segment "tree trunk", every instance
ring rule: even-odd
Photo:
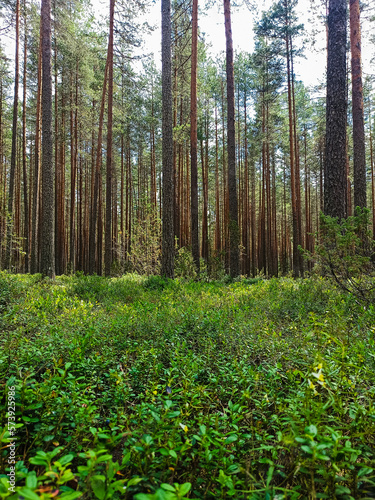
[[[328,49],[327,82],[326,129],[326,151],[324,193],[324,206],[325,214],[341,219],[346,217],[345,203],[347,187],[346,176],[346,112],[347,108],[346,95],[346,15],[347,7],[346,0],[330,0],[329,4],[328,27]]]
[[[238,276],[240,272],[239,259],[239,235],[238,212],[236,177],[235,130],[235,110],[234,87],[233,54],[233,48],[231,22],[230,4],[230,0],[224,0],[225,33],[226,39],[226,62],[227,84],[227,134],[228,156],[228,180],[229,202],[229,230],[230,252],[230,275],[234,277]]]
[[[218,124],[217,107],[215,101],[215,213],[216,217],[215,224],[215,249],[218,256],[221,251],[221,229],[220,205],[219,172],[218,143]]]
[[[90,214],[90,223],[89,246],[89,273],[93,274],[95,269],[96,239],[97,226],[99,234],[98,219],[98,203],[101,178],[101,174],[100,170],[102,157],[102,139],[104,115],[106,90],[108,75],[108,53],[105,69],[101,103],[99,121],[98,138],[96,154],[95,171],[93,174],[95,178],[94,181],[94,186],[93,199]],[[98,262],[97,272],[99,275],[99,259]]]
[[[162,0],[162,140],[163,186],[163,190],[162,197],[163,201],[162,234],[162,253],[161,274],[169,278],[174,278],[174,216],[173,212],[174,198],[173,171],[173,122],[172,99],[171,58],[171,9],[170,0]]]
[[[190,101],[191,105],[190,114],[190,121],[191,125],[190,134],[190,154],[191,186],[191,242],[193,259],[197,270],[199,271],[200,267],[198,219],[198,184],[197,151],[197,52],[198,30],[198,0],[193,0],[192,23],[192,43],[191,66],[191,90]]]
[[[112,165],[113,161],[112,154],[112,140],[113,118],[113,65],[114,13],[115,0],[110,0],[110,28],[108,50],[108,115],[107,138],[107,150],[106,173],[106,211],[105,234],[105,276],[110,276],[112,260]]]
[[[25,263],[24,267],[25,273],[29,273],[29,211],[27,183],[27,177],[26,134],[26,111],[27,89],[27,27],[26,4],[26,0],[24,0],[24,56],[23,81],[23,112],[22,121],[23,125],[22,144],[22,153],[23,175],[24,215],[24,228],[25,250]]]
[[[55,274],[54,248],[54,220],[53,157],[52,122],[52,85],[51,62],[51,0],[42,0],[42,109],[42,228],[41,251],[41,271],[43,275],[54,278]]]
[[[352,89],[352,105],[353,127],[353,142],[354,164],[354,207],[366,207],[366,162],[365,141],[364,122],[363,99],[361,56],[361,38],[360,15],[360,9],[359,0],[350,0],[350,35],[351,57]]]
[[[32,220],[31,257],[31,273],[37,273],[40,269],[40,263],[38,263],[39,245],[39,230],[38,223],[40,211],[40,195],[39,197],[40,189],[40,133],[41,111],[41,100],[42,78],[42,28],[40,25],[40,35],[38,61],[38,82],[37,93],[36,114],[35,137],[35,150],[34,167],[33,190]]]
[[[12,135],[11,158],[9,180],[8,211],[7,218],[8,216],[6,239],[6,247],[5,268],[9,269],[11,265],[12,243],[13,221],[14,188],[15,182],[16,160],[17,138],[18,99],[19,79],[19,27],[20,5],[20,0],[17,0],[16,5],[15,53],[15,71],[14,94],[13,112]]]

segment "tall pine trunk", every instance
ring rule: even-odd
[[[39,248],[39,230],[38,223],[40,211],[40,139],[41,109],[42,74],[42,27],[40,24],[40,35],[38,61],[38,76],[37,93],[36,114],[35,137],[34,167],[33,186],[33,193],[32,216],[31,222],[32,226],[31,243],[31,260],[30,269],[32,274],[39,272],[40,268],[40,263],[38,262]]]
[[[354,206],[365,207],[367,203],[366,196],[366,162],[365,141],[364,120],[363,99],[362,78],[361,55],[361,38],[360,15],[360,9],[359,0],[350,0],[350,35],[351,57],[352,89],[352,105],[353,127],[353,142],[354,164]]]
[[[200,267],[198,219],[198,185],[197,152],[197,52],[198,30],[198,0],[193,0],[192,23],[192,41],[191,70],[190,121],[191,126],[190,131],[190,154],[191,184],[191,242],[193,259],[198,273]]]
[[[173,212],[174,200],[173,165],[173,114],[172,107],[171,48],[171,9],[170,0],[162,0],[162,109],[162,153],[163,173],[162,214],[162,251],[161,274],[169,278],[174,278],[174,210]]]
[[[42,109],[42,220],[41,259],[41,273],[54,279],[55,273],[54,246],[54,195],[53,182],[54,178],[53,171],[53,149],[52,126],[52,85],[51,62],[51,0],[42,0]]]
[[[110,0],[110,27],[108,51],[108,115],[107,138],[107,150],[106,173],[106,203],[105,226],[105,275],[109,276],[111,271],[112,257],[112,162],[112,140],[113,118],[113,61],[114,29],[114,12],[115,0]]]
[[[226,39],[226,63],[227,85],[227,136],[228,158],[228,181],[229,203],[229,232],[230,254],[230,275],[234,277],[238,276],[240,272],[239,257],[239,237],[238,208],[236,178],[235,125],[235,109],[234,86],[233,55],[233,47],[231,23],[230,0],[224,0],[225,33]]]
[[[26,108],[27,86],[27,25],[26,4],[26,0],[24,0],[23,6],[24,12],[24,56],[23,79],[23,105],[22,122],[23,126],[22,135],[22,154],[23,176],[24,214],[24,230],[25,252],[25,263],[24,267],[25,273],[29,273],[29,214],[27,173],[26,130]]]
[[[11,265],[12,243],[13,221],[14,190],[15,182],[17,147],[17,135],[18,101],[19,77],[19,28],[20,6],[20,0],[17,0],[16,5],[15,53],[15,71],[14,94],[13,111],[12,134],[11,159],[9,179],[9,183],[7,223],[6,244],[5,269],[9,269]]]
[[[326,132],[325,170],[324,189],[324,210],[327,215],[341,219],[346,217],[346,194],[347,190],[346,171],[346,114],[347,110],[346,93],[346,19],[347,5],[346,0],[330,0],[329,4],[328,25],[328,52],[327,75]]]

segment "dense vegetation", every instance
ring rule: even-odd
[[[16,396],[17,440],[16,493],[8,492],[5,472],[0,478],[0,498],[99,498],[172,499],[183,498],[292,499],[315,498],[344,499],[373,498],[375,481],[375,372],[374,353],[375,313],[373,305],[361,306],[352,295],[341,291],[323,278],[265,280],[260,278],[229,281],[197,282],[131,275],[110,279],[79,274],[50,281],[39,276],[4,274],[0,274],[1,342],[0,380],[2,392],[14,385]],[[6,397],[1,400],[1,439],[3,448],[10,441],[6,423]],[[1,450],[1,471],[7,471],[6,449]]]

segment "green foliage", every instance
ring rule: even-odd
[[[6,397],[1,400],[0,499],[36,498],[129,499],[229,498],[258,500],[271,499],[305,499],[309,493],[317,498],[344,500],[372,497],[375,481],[375,416],[374,307],[361,308],[351,295],[337,288],[324,278],[239,280],[227,283],[186,281],[131,275],[110,279],[79,274],[50,281],[28,276],[0,275],[6,301],[1,337],[0,380],[5,392],[14,385],[16,397],[16,492],[9,491],[7,407]]]
[[[371,304],[375,302],[375,242],[371,240],[369,228],[369,210],[357,207],[355,215],[338,222],[337,218],[334,218],[321,214],[320,225],[319,243],[316,249],[314,257],[318,265],[318,272],[332,277],[343,290],[352,294],[360,301]]]
[[[190,279],[195,279],[197,275],[196,267],[194,263],[193,257],[191,251],[185,247],[181,247],[183,248],[178,249],[175,260],[175,275],[177,278]]]
[[[161,222],[153,212],[152,207],[147,205],[144,209],[144,216],[135,223],[132,231],[131,244],[131,250],[128,256],[129,261],[131,265],[131,269],[136,273],[148,275],[155,275],[159,274],[160,268],[161,249],[160,248]]]

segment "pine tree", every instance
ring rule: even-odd
[[[237,182],[236,175],[236,155],[235,132],[235,109],[234,86],[233,49],[230,4],[230,0],[224,0],[225,33],[226,39],[226,64],[227,86],[227,137],[228,159],[228,181],[229,203],[229,230],[230,252],[230,276],[235,277],[240,274],[239,247],[240,240],[238,218]]]
[[[364,119],[361,56],[361,36],[360,9],[359,0],[350,0],[350,35],[351,57],[352,95],[353,136],[354,172],[354,205],[362,208],[366,206],[366,159],[365,142]]]
[[[171,9],[170,0],[162,0],[161,9],[162,7],[162,90],[163,94],[162,101],[162,151],[163,173],[163,187],[162,198],[163,202],[162,233],[162,253],[161,274],[169,278],[174,278],[174,215],[173,211],[174,201],[173,160],[173,122],[172,99],[172,78],[171,39]]]
[[[324,188],[324,214],[341,219],[346,217],[346,194],[347,190],[346,173],[346,114],[347,110],[346,91],[346,27],[347,5],[346,0],[329,0],[328,29],[328,51],[327,74],[326,131],[325,165]]]
[[[54,278],[55,274],[54,243],[54,197],[53,182],[54,178],[53,167],[53,149],[52,126],[52,85],[51,62],[51,0],[42,0],[41,15],[42,43],[42,206],[41,271],[43,275]]]

